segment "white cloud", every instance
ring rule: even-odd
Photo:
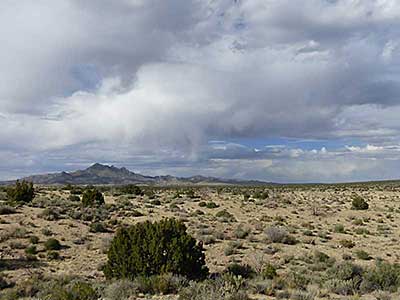
[[[346,150],[347,149],[352,152],[367,153],[377,153],[385,150],[385,147],[381,146],[376,146],[368,144],[364,147],[352,146],[346,146]]]

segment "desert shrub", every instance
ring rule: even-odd
[[[190,216],[200,216],[206,214],[204,212],[198,209],[196,210],[190,214],[192,215]]]
[[[326,253],[319,251],[315,251],[313,255],[314,262],[321,263],[325,263],[329,261],[330,259],[329,255],[326,254]]]
[[[157,194],[153,191],[155,190],[149,189],[147,189],[144,194],[150,199],[155,199],[156,195]]]
[[[138,186],[136,185],[131,184],[123,186],[120,189],[121,193],[126,194],[130,194],[139,196],[143,196],[144,194],[143,190]]]
[[[37,263],[38,259],[36,256],[37,255],[31,254],[27,254],[26,252],[25,257],[26,258],[24,258],[26,262],[31,263],[34,265],[36,261]]]
[[[52,229],[50,229],[46,227],[47,228],[43,228],[41,231],[43,235],[48,236],[52,236],[53,234],[54,233],[50,230]]]
[[[240,280],[236,278],[236,282],[231,280],[224,280],[223,278],[219,278],[219,279],[211,281],[209,280],[201,282],[191,282],[188,287],[182,289],[179,293],[179,299],[182,300],[242,300],[248,300],[250,299],[246,293],[241,290]]]
[[[353,258],[350,254],[346,253],[344,253],[342,254],[342,258],[344,261],[348,261],[353,260]]]
[[[3,242],[8,240],[11,238],[26,238],[27,236],[27,230],[23,227],[12,227],[6,230],[0,230],[0,242]]]
[[[86,207],[89,206],[99,206],[104,204],[104,197],[102,193],[100,191],[93,187],[89,187],[83,192],[82,201],[82,205]]]
[[[114,226],[118,225],[119,221],[117,218],[112,218],[114,219],[110,219],[108,223],[109,225]]]
[[[361,286],[361,290],[364,292],[370,292],[376,290],[381,290],[395,292],[400,285],[400,265],[396,264],[390,264],[382,261],[378,261],[374,267],[369,269],[363,273],[363,280]]]
[[[18,241],[12,241],[10,244],[10,248],[13,249],[23,249],[27,246],[25,244]]]
[[[95,288],[89,283],[84,281],[79,280],[53,279],[52,280],[44,281],[37,285],[38,292],[35,296],[40,299],[63,300],[95,300],[99,299],[99,295]]]
[[[241,243],[235,241],[231,241],[233,242],[228,243],[227,247],[224,249],[224,253],[227,257],[228,256],[235,254],[237,251],[242,245]]]
[[[219,207],[219,205],[218,205],[214,202],[211,201],[206,203],[206,208],[213,209]]]
[[[187,197],[192,199],[199,198],[198,194],[197,196],[194,190],[192,189],[188,189],[190,190],[186,191],[186,195]]]
[[[25,253],[28,254],[33,255],[37,254],[37,249],[35,245],[30,245],[32,246],[28,246],[25,250]]]
[[[28,233],[27,229],[24,227],[16,227],[11,230],[12,237],[17,238],[26,238]]]
[[[229,245],[224,249],[224,253],[226,256],[230,256],[236,253],[236,249],[238,248],[233,247],[230,245]]]
[[[47,254],[47,258],[50,260],[56,260],[60,259],[60,255],[59,252],[52,250],[53,251],[48,251]]]
[[[12,202],[23,203],[28,203],[32,201],[35,196],[35,191],[32,182],[21,181],[17,181],[15,185],[13,187],[9,187],[7,191],[7,196],[8,200]]]
[[[345,233],[345,228],[343,224],[336,224],[334,227],[334,232],[337,233]]]
[[[350,279],[346,280],[338,279],[331,279],[324,282],[324,287],[333,293],[346,296],[347,295],[351,295],[355,294],[358,290],[360,283],[359,279]]]
[[[84,282],[76,282],[70,287],[69,291],[66,292],[67,295],[66,300],[76,300],[94,300],[99,298],[97,293],[95,289],[91,286],[91,284]]]
[[[364,250],[357,250],[355,253],[356,257],[362,260],[368,260],[372,259],[370,255]]]
[[[264,200],[262,199],[267,199],[269,195],[268,191],[264,190],[257,190],[253,195],[252,197],[255,199],[259,199]]]
[[[16,209],[14,207],[7,205],[0,205],[0,215],[5,215],[12,214],[16,213]]]
[[[202,278],[207,274],[208,270],[205,265],[205,258],[201,244],[197,244],[195,239],[186,232],[186,227],[183,222],[172,219],[166,219],[161,221],[153,223],[148,221],[136,224],[126,228],[120,228],[117,232],[111,243],[108,253],[108,261],[104,269],[104,272],[107,278],[134,278],[141,275],[146,276],[169,273],[186,276],[189,278]]]
[[[292,245],[296,243],[296,239],[287,232],[284,228],[275,226],[272,226],[266,229],[266,233],[267,239],[271,242],[276,243],[280,243]]]
[[[169,294],[176,293],[182,288],[187,285],[187,280],[185,277],[173,275],[173,274],[168,273],[166,274],[158,275],[154,275],[149,277],[141,276],[135,278],[133,282],[136,285],[137,293],[148,294]]]
[[[108,219],[109,215],[109,211],[106,206],[102,205],[103,206],[95,207],[84,207],[80,209],[72,211],[71,212],[70,216],[74,219],[80,219],[84,221],[98,222],[101,221]]]
[[[378,230],[379,234],[387,234],[391,232],[391,230],[390,226],[381,224],[380,223],[377,227],[377,232]],[[379,221],[378,219],[377,222]]]
[[[313,271],[323,271],[327,269],[328,267],[332,267],[332,266],[335,262],[336,261],[335,258],[331,257],[324,253],[320,251],[315,251],[311,259],[310,264],[312,263],[312,265],[310,265],[310,269]]]
[[[39,217],[43,218],[44,219],[50,221],[58,220],[60,217],[58,211],[53,208],[46,208],[40,213]]]
[[[261,272],[261,276],[265,279],[272,279],[276,277],[277,276],[277,272],[275,267],[271,264],[268,263],[264,265]]]
[[[34,198],[30,204],[31,206],[40,208],[44,208],[49,207],[56,206],[54,199],[51,199],[47,196],[38,196]]]
[[[81,201],[80,197],[78,195],[72,194],[68,196],[68,200],[72,202],[77,202]]]
[[[7,196],[6,189],[3,188],[2,190],[0,187],[0,201],[5,201],[7,200]]]
[[[89,231],[95,233],[103,233],[108,232],[107,228],[103,223],[99,222],[93,222],[95,223],[91,223],[89,227]]]
[[[303,233],[303,235],[308,236],[314,236],[314,233],[310,230],[306,229],[308,230],[304,230]]]
[[[276,215],[273,219],[278,223],[281,224],[285,222],[285,217],[284,217],[280,215]]]
[[[20,299],[20,293],[16,288],[13,288],[9,289],[5,289],[0,295],[2,300],[11,300]]]
[[[328,270],[327,274],[331,280],[332,279],[345,280],[343,281],[354,279],[354,280],[359,282],[360,283],[361,281],[363,270],[361,267],[350,262],[341,262],[343,263],[338,263],[334,265],[329,269]]]
[[[175,203],[171,203],[169,207],[170,210],[173,211],[179,211],[180,210],[179,206]]]
[[[51,238],[44,243],[45,250],[60,250],[62,247],[60,243],[57,239]]]
[[[173,196],[173,199],[177,199],[182,198],[181,193],[178,191],[177,190]]]
[[[232,222],[236,221],[235,217],[229,212],[224,209],[224,210],[219,211],[216,213],[216,217],[225,220],[223,221]]]
[[[250,198],[250,194],[246,193],[244,193],[243,196],[243,201],[248,201]]]
[[[294,290],[296,291],[291,292],[290,299],[293,300],[314,300],[316,296],[315,293],[315,292],[304,291],[298,290]]]
[[[256,294],[268,295],[269,296],[275,295],[276,297],[276,293],[275,289],[277,289],[275,285],[275,281],[267,279],[268,280],[260,279],[253,279],[250,283],[250,287],[252,292]],[[279,299],[281,298],[277,298],[275,299]]]
[[[129,215],[133,217],[139,217],[144,216],[143,213],[139,212],[141,211],[135,210],[131,210],[130,212],[129,210]]]
[[[370,234],[369,230],[365,228],[356,228],[354,232],[359,235],[366,235]]]
[[[78,186],[71,186],[70,190],[70,194],[73,195],[81,195],[83,192],[82,188]]]
[[[243,224],[241,224],[235,228],[234,233],[235,237],[239,239],[243,239],[247,237],[250,233],[250,228],[246,227],[245,228]]]
[[[357,210],[367,210],[369,207],[369,205],[362,197],[358,196],[354,196],[352,202],[352,209]]]
[[[307,286],[310,282],[310,280],[306,275],[304,272],[300,272],[292,271],[284,275],[283,279],[285,283],[286,286],[291,289],[296,289],[305,290]]]
[[[38,244],[39,242],[39,237],[35,236],[30,236],[29,239],[30,243],[34,244]]]
[[[121,280],[115,281],[107,285],[104,289],[102,293],[103,298],[109,300],[125,300],[134,295],[138,293],[138,290],[137,285],[133,281],[124,279],[125,280]]]
[[[155,199],[155,200],[150,201],[150,204],[157,206],[160,206],[161,205],[161,201],[159,199]]]
[[[254,276],[255,275],[255,271],[254,270],[251,266],[246,264],[244,265],[236,263],[231,263],[233,264],[228,265],[225,271],[227,273],[236,276],[240,276],[243,278],[250,278]]]
[[[356,245],[355,244],[353,241],[345,239],[341,240],[339,242],[342,247],[348,248],[352,248]]]
[[[199,236],[198,239],[200,240],[206,245],[214,244],[216,242],[216,238],[212,235],[201,235],[203,236]]]

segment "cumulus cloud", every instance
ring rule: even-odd
[[[5,39],[0,50],[2,70],[8,70],[0,75],[0,91],[1,109],[14,112],[34,112],[41,114],[55,97],[70,96],[73,92],[94,88],[103,77],[116,76],[121,77],[129,82],[133,79],[138,68],[145,63],[161,60],[166,50],[176,41],[180,40],[179,36],[196,24],[197,16],[200,8],[195,1],[180,2],[150,1],[80,1],[74,0],[48,1],[40,0],[35,2],[24,0],[18,2],[6,0],[0,3],[0,34]]]
[[[0,49],[0,80],[0,139],[2,152],[13,151],[37,169],[65,168],[68,160],[76,162],[73,166],[90,161],[114,161],[153,173],[171,171],[179,174],[204,173],[229,177],[255,177],[259,179],[307,181],[322,178],[326,180],[363,179],[368,169],[360,147],[352,142],[374,145],[378,149],[399,143],[398,98],[400,89],[398,64],[400,60],[398,52],[399,36],[396,27],[400,25],[400,6],[397,1],[353,0],[317,0],[293,2],[288,0],[148,1],[135,0],[91,1],[64,0],[55,2],[41,1],[6,1],[0,4],[0,34],[5,40]],[[251,147],[227,142],[209,144],[212,140],[228,141],[238,139],[262,139],[278,138],[344,140],[351,142],[346,151],[336,156],[325,148],[312,152],[306,149],[286,147],[281,152],[274,148],[255,150]],[[62,159],[47,158],[47,163],[38,163],[44,152]],[[97,155],[87,156],[87,147],[93,150]],[[381,156],[373,165],[385,164]]]

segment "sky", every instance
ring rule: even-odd
[[[96,162],[115,165],[148,175],[165,175],[188,176],[198,174],[228,178],[261,180],[279,182],[341,182],[400,178],[400,0],[138,0],[18,0],[1,0],[0,5],[0,180],[12,179],[32,174],[83,169]]]

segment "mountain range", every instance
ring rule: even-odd
[[[199,175],[190,177],[177,177],[168,175],[162,176],[147,176],[132,172],[125,168],[124,167],[120,168],[112,166],[96,163],[85,169],[72,172],[63,172],[29,176],[21,179],[37,184],[48,185],[52,185],[75,184],[86,185],[90,184],[95,185],[106,185],[111,184],[115,185],[134,184],[161,185],[206,185],[210,184],[219,185],[260,185],[271,184],[266,182],[254,180],[247,180],[225,179],[211,177],[207,177]],[[3,182],[3,184],[9,184],[13,183],[11,180],[7,182]]]

